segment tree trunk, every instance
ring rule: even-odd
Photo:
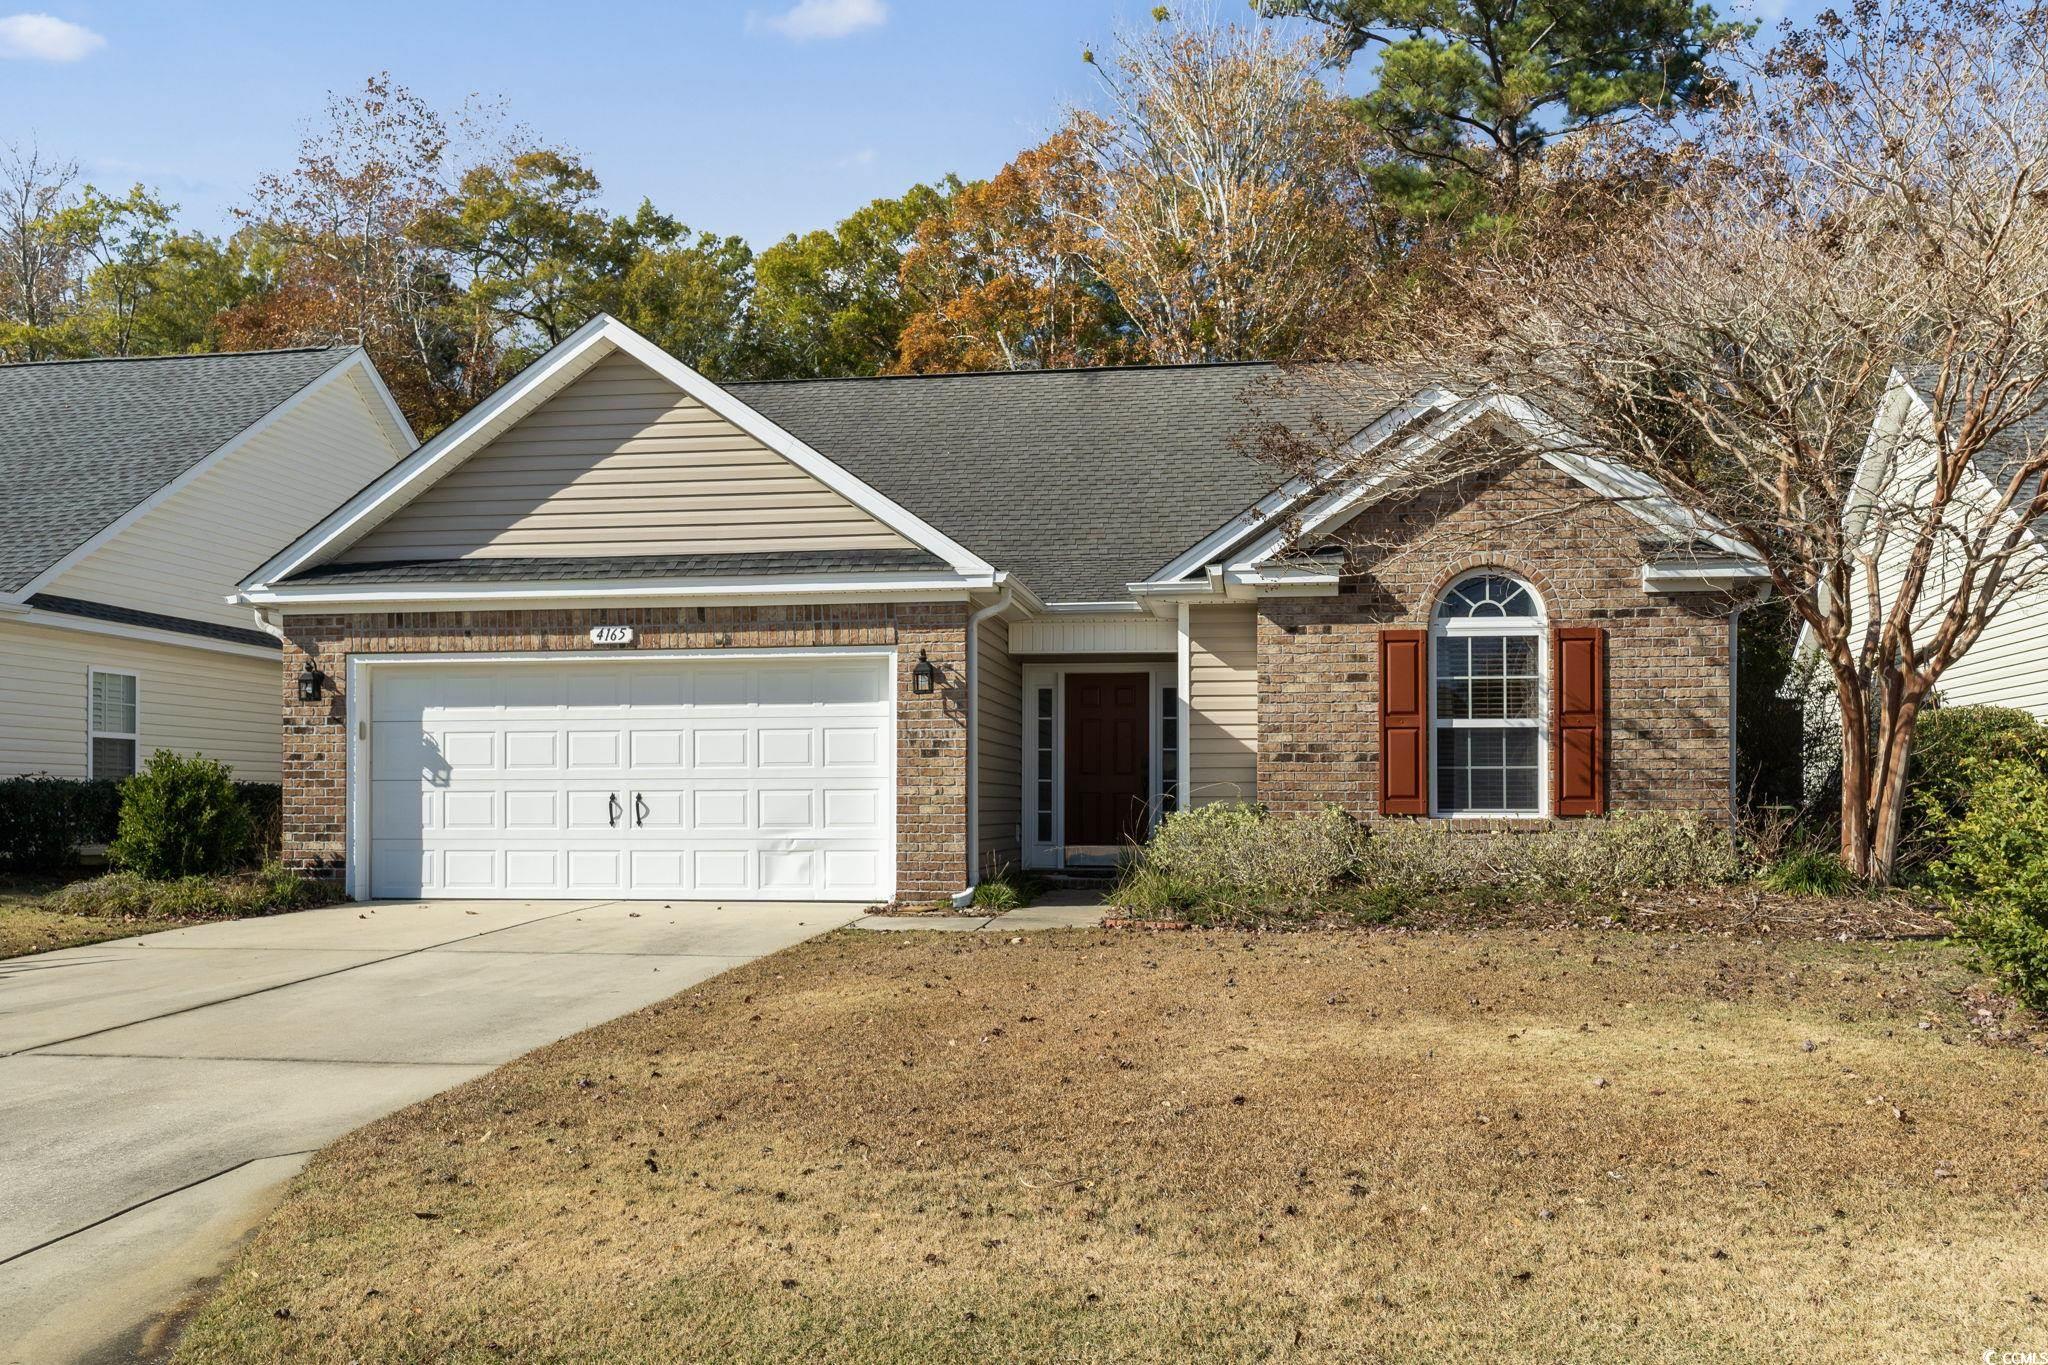
[[[1847,870],[1861,880],[1871,877],[1870,797],[1874,761],[1865,706],[1867,701],[1859,678],[1836,673],[1838,709],[1841,723],[1840,745],[1842,754],[1839,857]]]
[[[1895,867],[1908,786],[1908,768],[1918,711],[1922,707],[1923,695],[1909,692],[1901,698],[1894,714],[1882,718],[1881,723],[1889,739],[1886,764],[1877,775],[1872,805],[1876,815],[1871,825],[1870,878],[1879,884],[1889,884]]]

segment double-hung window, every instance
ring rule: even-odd
[[[1511,576],[1490,572],[1471,575],[1453,584],[1438,602],[1433,619],[1431,656],[1434,662],[1433,733],[1435,753],[1435,810],[1442,815],[1539,815],[1543,810],[1546,735],[1543,721],[1546,659],[1544,607],[1532,588]]]
[[[88,692],[89,774],[92,778],[119,779],[134,775],[138,766],[139,732],[139,680],[136,674],[95,669],[90,671]]]

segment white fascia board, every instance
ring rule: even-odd
[[[424,445],[365,487],[240,582],[243,589],[266,585],[301,568],[317,556],[361,534],[439,477],[450,457],[472,445],[480,433],[496,434],[495,424],[531,400],[534,407],[568,379],[580,374],[610,349],[603,334],[610,319],[601,313]]]
[[[1667,594],[1729,590],[1759,581],[1769,581],[1770,573],[1762,564],[1750,561],[1707,563],[1688,561],[1679,563],[1653,563],[1644,565],[1641,574],[1642,587],[1646,593],[1662,595]]]
[[[1340,579],[1338,573],[1280,565],[1254,569],[1228,569],[1222,575],[1226,597],[1236,600],[1246,600],[1264,596],[1332,596],[1338,592]]]
[[[1048,614],[1132,614],[1145,612],[1146,608],[1140,603],[1126,600],[1099,602],[1055,602],[1042,604],[1042,610]]]
[[[0,607],[0,617],[25,624],[113,637],[169,646],[276,662],[282,654],[276,649],[120,622],[111,622],[30,607],[8,604]]]
[[[996,586],[993,575],[914,578],[897,575],[850,575],[825,581],[773,577],[628,580],[511,581],[490,583],[411,583],[381,587],[297,585],[244,589],[234,600],[257,607],[376,611],[398,607],[447,607],[469,610],[511,609],[523,605],[582,605],[670,601],[694,603],[725,601],[759,605],[770,599],[790,603],[824,600],[950,600]]]
[[[0,600],[22,603],[123,532],[250,443],[335,382],[355,372],[359,363],[368,366],[367,357],[358,349],[357,354],[309,382],[240,431],[54,563],[21,588]],[[400,428],[409,436],[410,426]]]
[[[1255,505],[1199,541],[1143,583],[1146,588],[1180,585],[1211,561],[1233,549],[1279,513],[1340,472],[1361,455],[1378,446],[1412,422],[1431,413],[1446,410],[1461,401],[1455,393],[1432,387],[1418,392],[1411,401],[1373,421],[1350,438],[1339,453],[1323,463],[1311,478],[1296,478],[1262,498]]]

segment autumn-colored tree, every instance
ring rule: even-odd
[[[73,200],[72,188],[78,173],[77,163],[49,157],[36,145],[25,152],[11,144],[0,162],[0,359],[38,360],[62,353],[51,332],[75,283],[77,246],[62,221],[62,212]]]
[[[1308,41],[1284,42],[1267,26],[1190,26],[1167,20],[1147,31],[1125,33],[1101,73],[1105,110],[1072,112],[1059,140],[1064,162],[1051,179],[1058,213],[1084,238],[1086,254],[1131,321],[1144,354],[1157,363],[1283,357],[1296,353],[1317,319],[1378,267],[1370,244],[1381,230],[1364,171],[1370,155],[1359,126],[1319,81],[1321,50]]]
[[[367,348],[408,415],[424,434],[445,425],[496,386],[498,327],[465,297],[444,248],[421,232],[420,225],[446,210],[464,159],[474,162],[517,154],[519,138],[501,133],[493,111],[467,110],[455,125],[415,94],[381,73],[353,95],[330,95],[323,124],[307,134],[292,168],[260,178],[243,217],[262,234],[279,258],[275,286],[239,309],[223,330],[237,344],[278,345],[349,343]]]
[[[1088,257],[1088,242],[1075,219],[1055,206],[1078,197],[1055,182],[1084,161],[1071,132],[1061,132],[1044,144],[1026,151],[990,179],[960,186],[941,210],[919,224],[902,266],[902,285],[917,307],[900,334],[895,370],[906,372],[1041,368],[1112,362],[1128,355],[1127,319]]]

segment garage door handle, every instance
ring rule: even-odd
[[[640,827],[644,821],[644,817],[647,812],[646,804],[640,794],[636,792],[634,798],[635,827]]]
[[[609,824],[613,827],[617,826],[622,810],[617,795],[614,793],[609,796],[608,803],[608,810]]]

